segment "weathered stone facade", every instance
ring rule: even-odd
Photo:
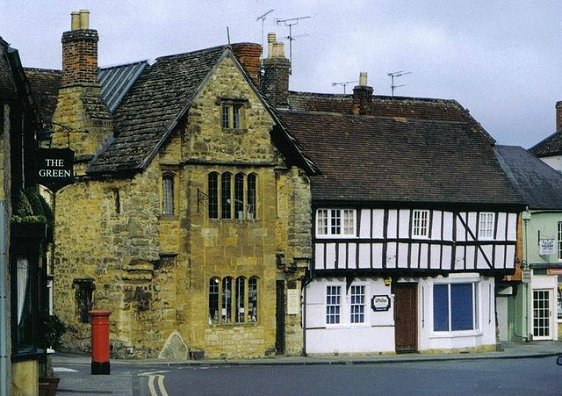
[[[80,323],[74,280],[91,279],[95,285],[93,309],[110,309],[112,356],[196,358],[258,357],[275,353],[302,354],[302,338],[300,303],[289,313],[285,305],[287,289],[296,290],[300,297],[301,283],[311,255],[310,190],[307,176],[303,170],[289,165],[272,142],[271,132],[276,122],[230,52],[219,63],[199,90],[186,115],[161,149],[143,171],[129,176],[95,177],[81,176],[74,185],[63,188],[56,196],[55,310],[70,327],[65,344],[74,349],[86,349],[89,343],[88,323]],[[209,218],[209,175],[209,173],[255,175],[257,204],[253,218],[237,219]],[[250,320],[247,305],[238,311],[245,318],[243,323],[229,322],[215,323],[210,314],[210,288],[213,280],[243,281],[245,297],[249,292],[248,280],[257,279],[257,315]],[[221,126],[222,109],[220,99],[243,100],[242,127],[233,129]],[[162,214],[163,175],[173,176],[173,214]],[[68,120],[73,117],[73,127],[91,129],[92,125],[81,126],[75,111],[89,111],[78,105],[65,107],[60,98],[56,117]],[[83,141],[68,140],[85,154],[94,154],[102,140],[85,133]],[[67,138],[65,131],[58,131],[52,140],[63,145]],[[108,122],[104,127],[107,137],[114,133]],[[80,88],[70,102],[79,103]],[[61,95],[72,95],[71,88],[65,88]]]

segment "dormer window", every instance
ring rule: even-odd
[[[244,110],[248,103],[246,99],[221,98],[216,102],[221,105],[221,124],[223,129],[241,129],[245,128],[244,117]]]

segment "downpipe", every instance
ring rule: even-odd
[[[7,269],[9,264],[8,261],[8,235],[6,205],[5,201],[0,201],[0,396],[9,396],[9,386],[10,382],[8,366],[9,362],[8,351],[8,346],[11,334],[8,319],[8,311],[9,307],[8,300],[8,273]]]

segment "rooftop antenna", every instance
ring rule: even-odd
[[[332,82],[332,86],[343,86],[343,94],[346,94],[346,86],[352,83],[356,83],[358,82],[356,79],[355,81],[351,81],[337,82]]]
[[[230,40],[229,26],[226,26],[227,40],[228,46],[230,46],[231,45]]]
[[[274,11],[274,9],[270,9],[270,10],[260,16],[256,18],[256,22],[257,21],[261,20],[261,38],[262,50],[264,46],[264,22],[267,16],[268,15]]]
[[[391,95],[394,96],[395,89],[401,87],[405,86],[404,84],[402,85],[395,85],[395,78],[396,78],[409,74],[413,73],[411,72],[398,71],[396,72],[392,72],[387,74],[390,78],[391,76]]]
[[[278,24],[283,23],[284,25],[289,27],[289,36],[286,37],[289,39],[289,58],[291,62],[291,66],[292,64],[292,41],[294,40],[294,36],[292,34],[292,26],[293,26],[298,24],[300,20],[311,18],[311,16],[305,16],[301,17],[292,18],[284,19],[276,19],[276,23]]]

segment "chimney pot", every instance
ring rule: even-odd
[[[80,16],[79,12],[75,11],[71,13],[71,30],[76,30],[80,29]]]
[[[359,85],[362,86],[367,86],[367,73],[365,72],[360,72],[359,81]]]
[[[268,38],[268,57],[273,57],[273,53],[274,49],[273,50],[274,44],[275,42],[276,44],[276,34],[274,33],[268,33],[267,40]]]
[[[555,109],[556,107],[556,131],[562,131],[562,101],[558,101],[556,104]]]
[[[274,58],[285,58],[284,43],[280,42],[277,42],[273,43],[273,53],[271,57]]]
[[[89,29],[89,14],[90,14],[89,10],[85,9],[81,9],[79,13],[80,19],[80,29]]]

